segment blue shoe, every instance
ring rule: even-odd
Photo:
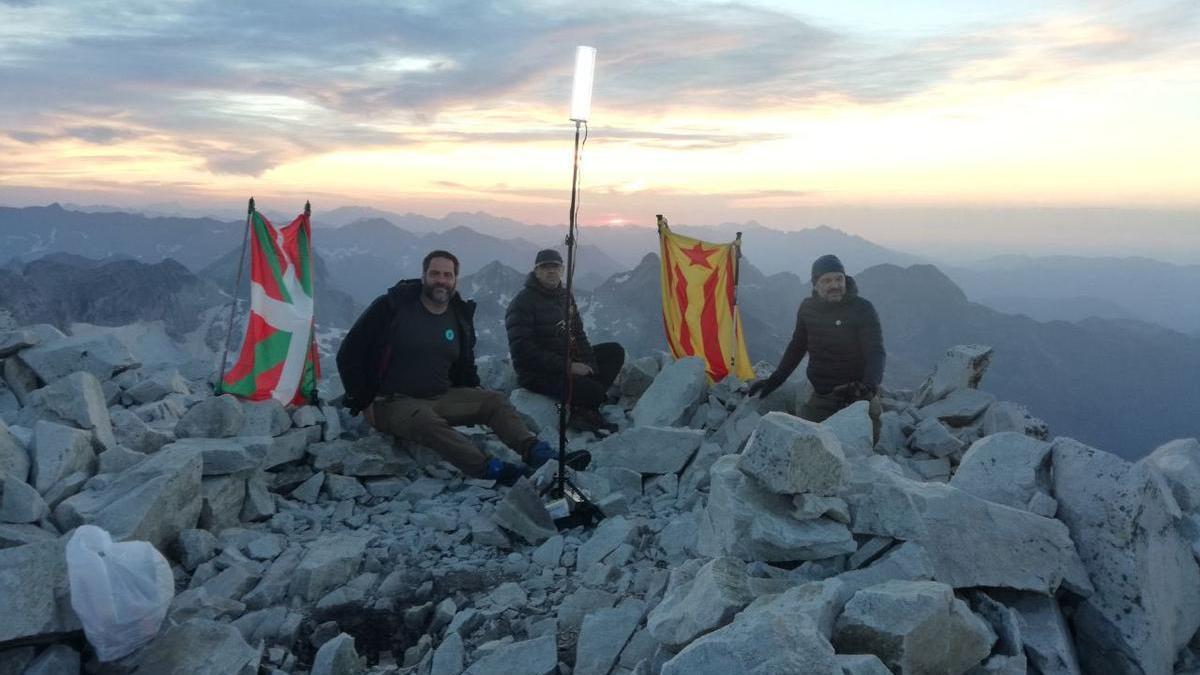
[[[488,460],[483,478],[496,481],[500,484],[506,486],[512,486],[522,477],[527,477],[533,474],[529,466],[523,463],[512,463],[493,458]]]

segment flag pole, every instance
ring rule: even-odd
[[[243,272],[244,262],[247,250],[253,215],[255,211],[255,198],[249,197],[247,217],[242,247],[239,259],[235,284],[233,289],[226,338],[220,368],[220,374],[214,386],[214,393],[222,394],[223,382],[226,371],[228,354],[231,340],[238,293]],[[308,207],[306,202],[306,212]]]
[[[730,372],[736,375],[737,371],[737,364],[738,346],[740,343],[740,322],[738,312],[738,289],[740,277],[741,240],[743,232],[737,231],[734,246],[733,275],[734,273],[733,296],[733,308],[734,340],[730,363]]]

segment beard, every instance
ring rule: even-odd
[[[448,303],[453,293],[453,288],[448,286],[437,284],[432,285],[422,285],[422,294],[427,298],[433,302],[440,305]]]

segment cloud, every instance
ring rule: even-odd
[[[150,12],[113,0],[84,8],[66,0],[42,3],[3,1],[0,33],[0,91],[19,92],[0,109],[0,127],[12,138],[31,144],[65,136],[106,145],[133,137],[104,121],[118,118],[141,133],[173,138],[182,149],[192,142],[229,147],[251,138],[270,145],[270,152],[204,152],[205,164],[213,172],[259,175],[272,164],[306,154],[427,142],[526,142],[561,138],[561,131],[546,128],[546,115],[565,107],[574,44],[589,43],[598,46],[597,102],[618,117],[668,117],[672,110],[697,109],[740,115],[761,110],[790,110],[842,101],[868,106],[901,101],[958,81],[964,73],[1016,81],[1045,79],[1044,64],[1055,65],[1054,77],[1064,78],[1115,63],[1142,63],[1193,44],[1200,10],[1189,0],[1134,15],[1098,15],[1056,23],[1032,22],[977,26],[968,31],[900,39],[830,27],[809,19],[736,2],[716,5],[611,3],[602,7],[548,6],[535,0],[482,3],[463,0],[423,3],[344,2],[166,3]],[[721,148],[773,140],[777,135],[664,127],[664,131],[644,131],[619,121],[603,129],[606,139],[669,149]],[[461,125],[470,112],[510,109],[511,133]]]

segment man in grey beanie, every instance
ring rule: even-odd
[[[806,373],[815,391],[801,409],[801,417],[814,422],[820,422],[859,399],[868,401],[874,441],[878,442],[881,410],[878,394],[885,363],[885,353],[879,319],[873,305],[859,295],[853,278],[845,274],[844,266],[834,254],[820,256],[812,265],[811,277],[813,288],[812,295],[801,302],[793,335],[779,364],[771,377],[750,384],[747,394],[765,396],[780,386],[791,374],[807,353],[810,357]]]

